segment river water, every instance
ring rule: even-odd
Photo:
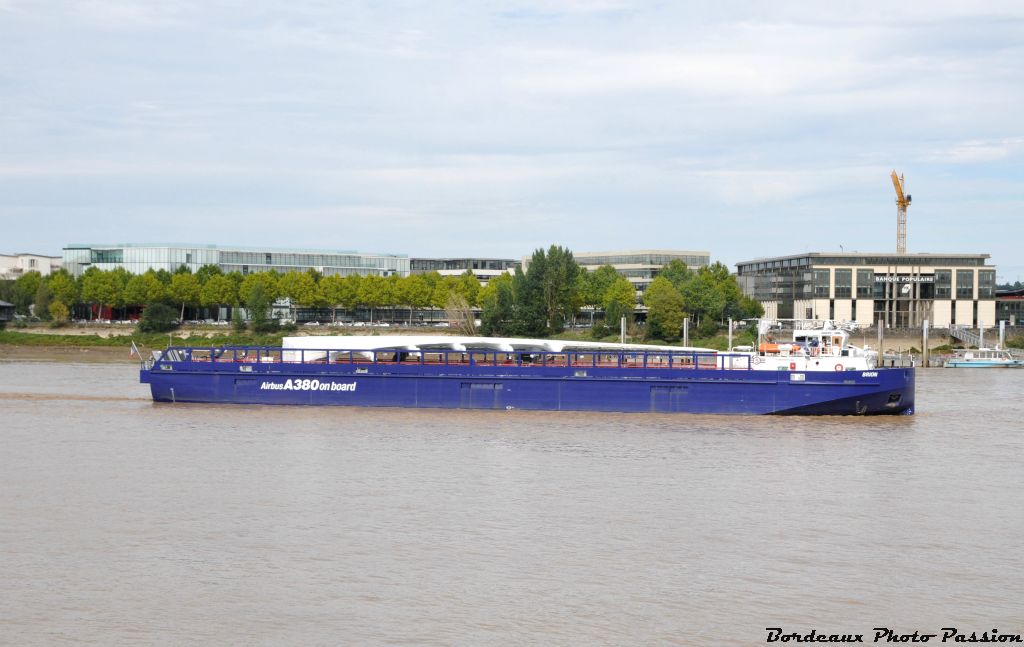
[[[1024,634],[1024,370],[919,370],[916,416],[889,418],[808,418],[403,410],[153,404],[131,364],[10,361],[0,363],[0,643],[14,645],[647,645],[765,645],[767,626],[794,632],[867,633],[877,626],[934,634],[942,627]]]

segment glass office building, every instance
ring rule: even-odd
[[[150,269],[173,272],[183,265],[194,272],[204,265],[215,265],[226,273],[237,271],[244,274],[273,270],[280,272],[315,270],[326,276],[355,274],[388,276],[394,274],[407,277],[411,269],[408,255],[361,253],[354,251],[303,249],[284,249],[253,247],[221,247],[213,245],[167,245],[121,244],[99,245],[69,244],[63,250],[63,265],[73,276],[79,276],[92,266],[105,270],[122,267],[134,274],[141,274]]]
[[[705,251],[653,250],[628,250],[624,251],[594,252],[573,252],[573,256],[578,265],[591,272],[605,265],[610,265],[622,276],[631,282],[637,291],[638,298],[647,288],[663,267],[674,260],[679,260],[693,271],[710,264],[710,253]],[[523,259],[524,271],[528,265],[529,257]]]
[[[966,326],[970,327],[991,326],[996,322],[996,267],[986,264],[989,254],[900,254],[808,253],[799,255],[757,259],[737,264],[737,276],[744,293],[762,303],[767,317],[785,319],[835,319],[869,325],[882,320],[887,327],[918,328],[927,319],[932,327]]]
[[[412,274],[423,274],[431,272],[437,272],[443,276],[458,276],[464,274],[467,270],[472,271],[475,277],[484,285],[492,278],[501,274],[514,272],[515,268],[520,266],[520,261],[511,259],[477,258],[462,257],[464,258],[412,258],[410,264]]]

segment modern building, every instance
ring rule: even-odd
[[[410,264],[411,274],[422,274],[436,271],[443,276],[458,276],[464,274],[467,270],[471,270],[478,280],[485,285],[491,278],[509,272],[514,272],[515,268],[520,266],[520,261],[509,259],[477,258],[447,258],[441,259],[419,258],[412,258]]]
[[[867,326],[882,320],[887,327],[917,328],[927,319],[932,327],[966,326],[970,327],[991,326],[996,322],[996,267],[986,264],[989,254],[806,253],[798,255],[757,259],[736,264],[738,279],[745,293],[763,304],[767,317],[778,318],[850,320]]]
[[[604,265],[610,265],[621,275],[631,282],[637,290],[638,297],[646,290],[660,270],[673,260],[679,260],[692,270],[710,265],[710,253],[705,251],[653,250],[629,250],[625,251],[591,252],[572,253],[577,264],[589,271],[593,271]],[[528,257],[523,259],[524,271],[530,262]]]
[[[1024,320],[1024,288],[1017,288],[1019,289],[1000,290],[996,292],[996,321],[1006,321],[1007,325],[1016,326],[1021,325]]]
[[[70,244],[63,249],[64,265],[72,275],[79,276],[92,266],[105,270],[123,267],[133,274],[140,274],[152,269],[173,272],[184,265],[194,272],[204,265],[215,265],[225,272],[237,271],[243,274],[272,270],[281,272],[315,270],[325,275],[393,275],[407,276],[410,271],[408,255],[360,253],[353,251],[302,249],[283,249],[259,247],[221,247],[214,245],[198,245],[176,244],[171,245],[125,244],[93,245]]]
[[[55,257],[37,254],[19,253],[10,255],[0,254],[0,279],[9,280],[14,280],[28,272],[36,271],[44,276],[48,275],[61,267],[61,257]]]

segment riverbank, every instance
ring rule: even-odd
[[[8,344],[0,344],[0,362],[11,361],[86,362],[117,363],[129,363],[138,361],[138,357],[129,354],[128,348],[60,346],[24,346]]]

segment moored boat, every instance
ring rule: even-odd
[[[973,349],[959,350],[943,364],[945,368],[1017,368],[1024,367],[1024,360],[1013,357],[1008,350],[998,349],[981,348]]]
[[[141,369],[139,380],[150,385],[153,400],[165,402],[332,405],[399,407],[745,414],[840,415],[913,414],[915,369],[851,367],[837,370],[819,355],[787,356],[786,362],[758,361],[758,352],[720,352],[709,349],[528,339],[436,336],[324,337],[285,337],[282,347],[169,348],[158,352]]]

